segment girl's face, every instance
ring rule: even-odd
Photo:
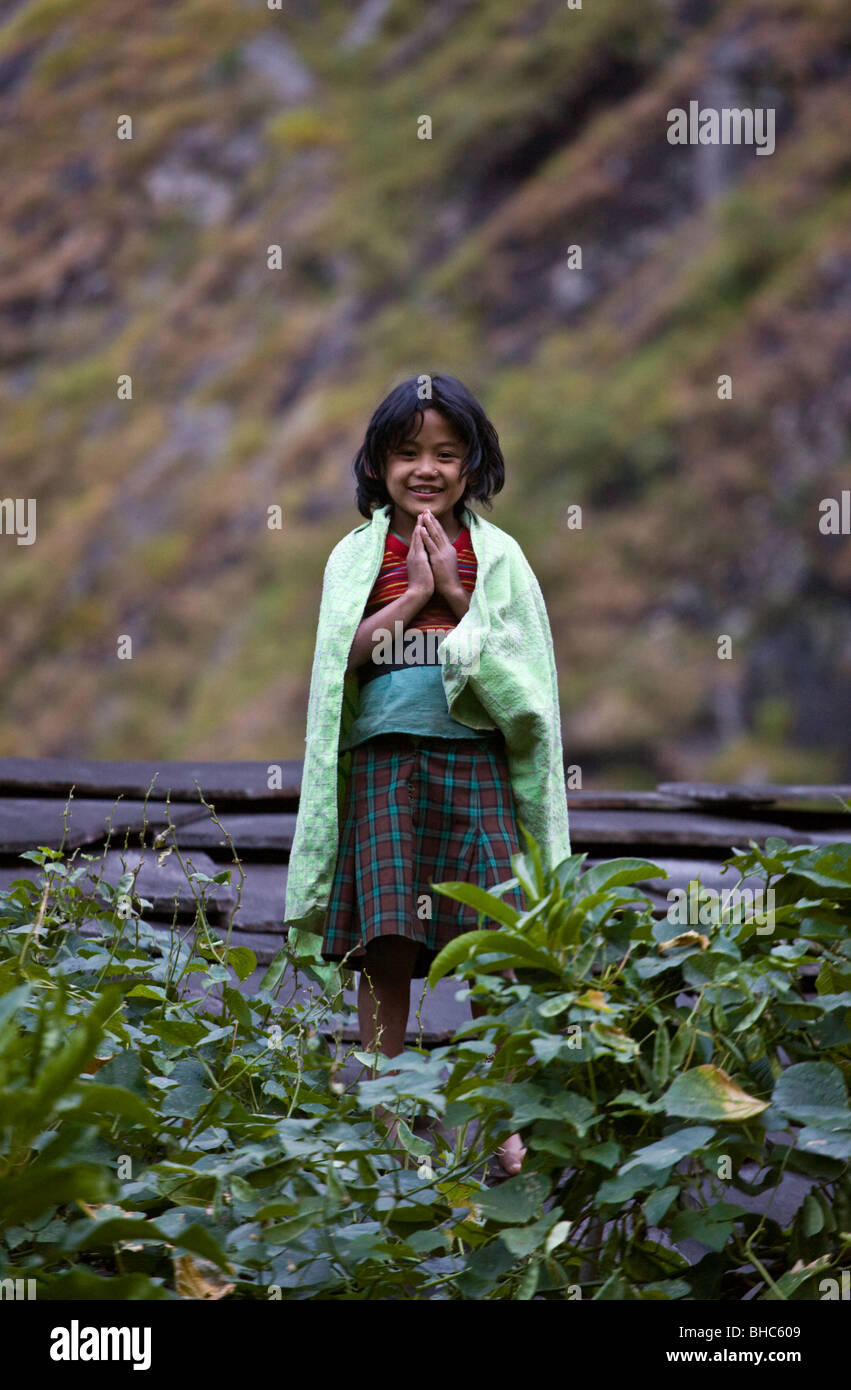
[[[467,450],[448,420],[432,407],[424,408],[421,428],[417,435],[407,438],[387,459],[384,472],[384,481],[394,506],[390,525],[408,539],[412,536],[416,519],[422,513],[429,509],[453,540],[460,529],[453,515],[453,506],[463,496],[467,481],[458,477]]]

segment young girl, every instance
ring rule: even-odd
[[[496,432],[475,397],[454,377],[434,376],[423,399],[423,377],[404,381],[377,407],[354,463],[358,510],[370,520],[339,541],[326,566],[309,700],[305,766],[286,891],[285,919],[294,948],[304,949],[308,933],[322,933],[321,958],[360,972],[358,1008],[363,1048],[394,1056],[403,1051],[412,978],[424,978],[438,951],[457,935],[479,925],[476,911],[431,890],[432,883],[459,879],[489,888],[513,876],[510,857],[520,849],[517,816],[535,837],[550,868],[570,854],[557,683],[551,633],[540,588],[516,540],[469,509],[473,499],[487,506],[504,485],[505,467]],[[526,1150],[514,1134],[498,1150],[505,1172],[518,1173]],[[524,899],[516,887],[502,898],[522,912]]]

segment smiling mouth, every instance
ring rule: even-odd
[[[438,495],[441,489],[429,489],[411,488],[409,489],[414,495],[423,496],[431,496]]]

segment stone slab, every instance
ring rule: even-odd
[[[236,893],[229,884],[197,884],[193,887],[177,859],[171,853],[164,858],[152,851],[135,849],[124,852],[108,851],[104,857],[91,866],[94,875],[116,886],[124,873],[139,869],[134,888],[134,896],[147,899],[152,905],[144,911],[145,921],[161,916],[171,920],[176,908],[179,917],[196,914],[196,898],[204,897],[208,919],[212,922],[229,912],[236,901]],[[186,861],[189,872],[197,871],[213,878],[220,868],[202,851],[193,851]],[[81,886],[85,886],[87,879],[82,879]]]
[[[746,848],[751,837],[761,844],[770,836],[780,837],[791,843],[809,843],[808,833],[777,822],[727,818],[705,814],[643,810],[625,811],[586,811],[579,809],[570,814],[570,838],[574,851],[605,844],[620,853],[622,846],[653,846],[657,853],[667,847],[709,848],[731,852],[733,847]]]
[[[0,757],[0,796],[36,793],[66,797],[72,784],[76,795],[100,798],[121,794],[133,798],[144,797],[150,787],[151,799],[163,800],[170,794],[172,800],[199,802],[196,778],[207,800],[240,801],[297,800],[301,785],[303,761],[271,758],[267,761],[112,761],[79,759]],[[270,790],[267,780],[270,768],[280,769],[280,789]]]
[[[216,814],[224,831],[212,819],[203,807],[202,814],[180,829],[177,840],[181,848],[202,848],[211,852],[229,849],[226,831],[238,853],[278,853],[282,855],[291,849],[297,818],[295,813],[283,812],[269,813],[265,812],[245,813],[227,811]]]
[[[51,797],[0,797],[0,854],[9,855],[32,849],[41,845],[57,850],[64,844],[69,851],[84,845],[102,843],[110,832],[113,843],[129,832],[135,836],[146,825],[155,834],[172,821],[185,835],[187,826],[204,809],[183,804],[168,806],[163,802],[128,800],[74,799],[70,801]]]
[[[829,810],[840,810],[837,798],[851,799],[851,786],[842,784],[834,786],[819,784],[723,784],[696,782],[666,782],[658,785],[657,790],[660,794],[672,796],[688,802],[701,804],[750,805],[765,807],[799,803],[823,807]]]

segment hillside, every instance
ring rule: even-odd
[[[0,497],[37,498],[38,542],[27,547],[0,535],[0,754],[226,759],[300,757],[322,569],[332,544],[358,523],[350,465],[372,410],[396,379],[420,371],[451,371],[478,393],[501,437],[509,481],[487,517],[519,538],[543,586],[555,635],[567,758],[595,785],[649,786],[668,778],[834,782],[851,777],[851,546],[819,531],[819,503],[848,487],[851,331],[851,13],[841,0],[596,0],[573,12],[557,0],[517,3],[303,0],[276,11],[254,3],[32,0],[0,5],[0,409]],[[775,109],[777,146],[769,158],[745,146],[670,146],[666,113],[690,102]],[[733,660],[718,661],[718,635],[733,637]],[[133,661],[115,656],[121,634],[133,636]],[[130,373],[133,399],[117,399],[117,377]],[[283,268],[267,269],[267,247],[281,245]],[[583,506],[581,531],[564,520],[571,503]],[[567,268],[569,246],[582,246],[583,270]],[[433,139],[416,138],[421,114],[431,115]],[[732,400],[718,400],[719,375],[732,377]],[[133,139],[117,139],[118,121],[130,115]]]

